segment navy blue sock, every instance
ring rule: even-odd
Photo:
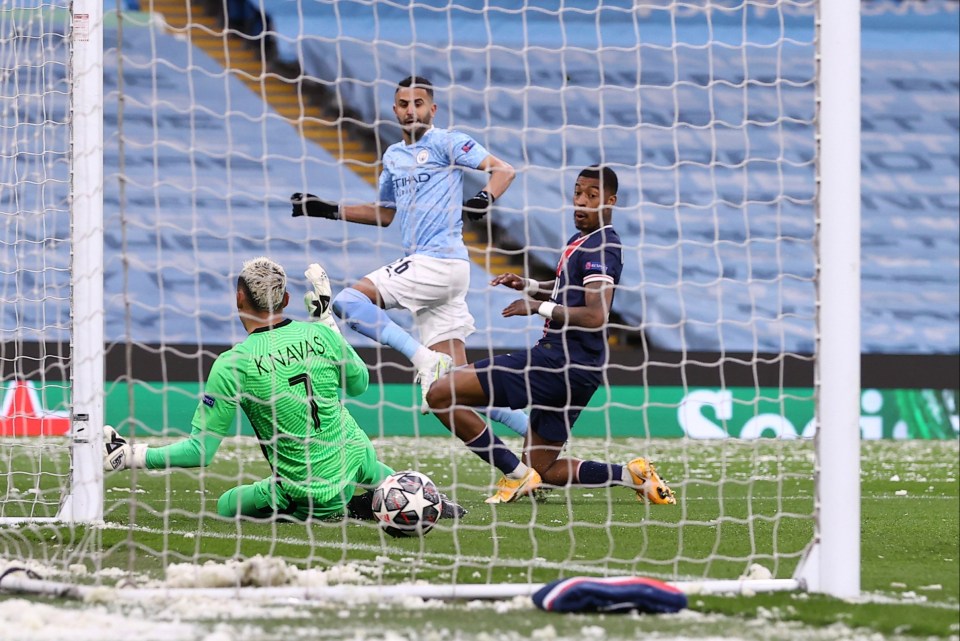
[[[482,433],[470,442],[466,444],[468,448],[489,464],[493,465],[505,475],[514,471],[520,463],[519,458],[497,437],[493,434],[490,428],[486,427]]]
[[[585,485],[607,486],[621,482],[623,465],[597,462],[595,461],[582,461],[579,469],[577,483]]]

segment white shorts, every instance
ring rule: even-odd
[[[444,259],[415,254],[397,260],[366,275],[377,289],[386,309],[401,308],[409,310],[413,315],[420,337],[420,342],[428,347],[440,342],[455,339],[463,340],[475,331],[474,320],[465,301],[469,287],[470,265],[466,260]]]

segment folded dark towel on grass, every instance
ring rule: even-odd
[[[681,590],[660,581],[642,577],[596,578],[584,577],[575,577],[550,582],[532,596],[535,606],[547,611],[560,612],[609,612],[614,613],[636,611],[643,613],[673,613],[687,607],[687,597]]]

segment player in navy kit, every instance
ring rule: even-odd
[[[594,166],[582,170],[574,186],[574,221],[579,233],[572,237],[561,255],[553,282],[539,282],[512,274],[500,275],[491,282],[523,292],[527,297],[513,302],[502,312],[505,317],[538,314],[546,318],[544,336],[532,349],[485,359],[447,374],[432,385],[427,397],[431,409],[470,449],[504,473],[488,503],[504,503],[534,492],[543,482],[554,486],[579,485],[603,486],[624,485],[635,489],[639,499],[661,504],[676,503],[673,494],[646,459],[638,458],[623,465],[558,457],[576,420],[601,383],[607,359],[606,324],[622,269],[622,249],[619,237],[611,225],[612,209],[617,200],[618,178],[611,168]],[[470,408],[488,405],[506,406],[517,409],[532,407],[522,462]]]
[[[383,156],[378,203],[346,205],[299,193],[292,195],[293,216],[311,216],[387,227],[396,219],[400,226],[405,257],[366,275],[360,282],[342,290],[333,300],[333,311],[355,330],[406,355],[417,369],[422,391],[422,412],[427,413],[426,394],[432,382],[454,365],[466,364],[465,340],[474,330],[473,318],[464,300],[469,287],[470,261],[462,236],[462,212],[479,221],[513,181],[516,172],[509,164],[490,154],[483,146],[464,133],[433,127],[432,122],[437,110],[431,81],[416,75],[400,81],[395,92],[394,112],[403,129],[403,140],[390,146]],[[463,168],[488,172],[489,179],[484,189],[462,204]],[[522,435],[527,431],[527,417],[523,412],[492,408],[488,415]],[[420,334],[419,343],[389,318],[384,310],[400,307],[411,311]],[[320,266],[310,266],[319,275],[314,279],[307,273],[319,297],[329,296],[329,286]]]

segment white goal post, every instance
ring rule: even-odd
[[[102,433],[104,417],[103,163],[103,3],[96,0],[76,0],[46,9],[39,3],[3,2],[0,6],[0,20],[5,98],[0,144],[7,169],[22,162],[26,172],[5,171],[0,183],[9,192],[4,204],[22,206],[2,212],[13,219],[38,220],[37,228],[55,230],[35,251],[31,249],[35,239],[19,235],[20,225],[9,225],[15,232],[2,238],[9,257],[24,251],[33,252],[51,273],[62,270],[70,275],[66,296],[57,290],[41,291],[39,300],[27,295],[5,300],[24,322],[24,327],[9,326],[5,319],[2,340],[13,346],[12,362],[18,378],[8,387],[5,415],[14,425],[12,436],[18,436],[17,423],[39,418],[39,441],[46,435],[45,417],[65,415],[70,423],[63,446],[69,450],[69,467],[66,471],[37,469],[37,476],[50,474],[61,478],[56,516],[0,516],[0,524],[53,521],[74,524],[95,524],[103,521]],[[14,392],[20,376],[45,375],[44,347],[40,348],[38,372],[31,372],[17,361],[32,361],[20,348],[30,340],[70,345],[66,364],[70,379],[66,412],[47,412],[32,387],[30,409],[18,405]],[[61,38],[67,43],[66,77],[61,79],[55,71],[61,61],[47,54],[58,47],[49,41]],[[64,209],[69,213],[69,236],[57,237],[56,223],[43,222],[54,215],[48,212]],[[22,273],[7,271],[10,264],[29,274],[33,265],[5,263],[5,298]],[[67,185],[66,202],[45,200],[47,195],[62,196],[54,190],[46,192],[42,182]],[[63,94],[68,99],[62,112],[51,106]],[[39,177],[41,197],[27,192]],[[50,120],[51,114],[64,116],[63,120]],[[3,447],[15,448],[18,443],[13,441]],[[39,278],[47,276],[41,267]]]
[[[56,518],[67,522],[96,523],[103,519],[102,426],[104,422],[104,346],[103,178],[103,4],[97,0],[73,0],[71,4],[71,105],[70,132],[71,146],[70,207],[72,216],[71,315],[71,488]]]
[[[815,537],[810,556],[798,571],[810,589],[842,597],[856,597],[860,589],[860,212],[860,5],[857,0],[818,3],[818,120],[818,190],[817,215],[819,256],[816,373],[817,403],[816,467]]]
[[[305,52],[289,31],[266,20],[271,8],[267,1],[241,27],[228,22],[229,36],[203,10],[217,4],[189,0],[140,0],[140,11],[116,14],[99,0],[74,0],[51,11],[33,0],[0,0],[0,187],[26,191],[39,177],[52,183],[69,181],[69,237],[45,238],[39,250],[62,256],[38,270],[64,271],[62,252],[69,248],[69,312],[57,311],[56,322],[49,321],[60,291],[37,286],[51,301],[37,303],[19,283],[17,255],[36,242],[35,234],[22,234],[6,221],[6,230],[0,230],[0,296],[18,312],[0,317],[4,394],[33,372],[31,384],[45,398],[46,377],[21,364],[28,357],[23,345],[69,342],[69,392],[65,402],[71,425],[65,438],[0,432],[0,473],[8,478],[0,499],[12,506],[32,491],[49,502],[51,491],[60,494],[55,514],[28,506],[13,515],[0,507],[0,562],[4,554],[22,553],[24,560],[57,557],[29,546],[5,545],[5,528],[27,530],[39,524],[61,524],[84,541],[79,547],[96,546],[98,532],[105,526],[101,427],[108,421],[106,357],[108,344],[140,346],[163,362],[166,355],[182,357],[186,344],[197,350],[184,368],[201,383],[211,358],[206,336],[217,334],[218,348],[240,340],[223,262],[276,252],[291,276],[291,295],[296,298],[300,271],[321,252],[344,263],[383,265],[399,254],[399,241],[387,232],[327,227],[328,236],[300,246],[284,209],[288,193],[322,180],[338,185],[344,198],[375,193],[364,173],[376,166],[362,153],[371,151],[354,147],[348,133],[366,132],[382,146],[381,132],[390,126],[374,108],[374,123],[357,111],[364,100],[376,101],[397,83],[391,68],[379,79],[337,78],[336,81],[310,75],[302,67],[292,79],[283,65],[258,67],[238,57],[250,53],[259,62],[275,43],[281,50]],[[667,576],[690,559],[679,549],[673,558],[656,562],[667,580],[694,593],[806,589],[846,598],[860,594],[860,0],[791,0],[765,2],[761,8],[777,16],[782,4],[801,15],[811,15],[814,77],[810,79],[816,92],[812,120],[800,122],[814,149],[814,195],[811,201],[791,204],[813,208],[814,278],[801,273],[795,280],[814,284],[816,298],[812,306],[815,417],[813,536],[790,578],[758,580],[746,585],[741,579]],[[129,356],[123,376],[132,416],[122,428],[141,435],[180,436],[189,426],[180,415],[171,420],[166,406],[153,417],[155,425],[143,417],[155,397],[189,397],[193,402],[198,390],[186,377],[163,381],[159,392],[132,371],[137,365]],[[389,579],[370,587],[369,592],[397,596],[422,595],[424,598],[509,598],[529,594],[543,583],[519,570],[520,581],[485,584],[391,585]],[[558,142],[564,165],[559,169],[531,162],[530,176],[553,176],[530,181],[532,191],[553,180],[561,186],[555,191],[567,195],[571,172],[580,169],[579,159],[568,161],[567,127],[579,135],[591,136],[590,127],[579,123],[576,115],[558,132],[534,126],[521,134],[532,147],[539,141],[545,149]],[[68,34],[67,83],[64,86],[46,82],[39,73],[27,83],[27,69],[59,64],[17,55],[29,50],[13,43],[34,29],[40,38]],[[623,92],[628,103],[636,97],[638,119],[645,92],[670,92],[679,115],[680,93],[688,86],[682,79],[648,86],[641,84],[641,55],[662,56],[678,61],[685,52],[707,50],[709,45],[637,43],[624,55],[637,57],[636,85]],[[34,120],[22,117],[30,101],[42,101],[44,91],[54,99],[65,90],[70,101],[66,121],[47,125],[49,132],[69,131],[68,175]],[[719,193],[717,173],[738,170],[749,158],[722,163],[717,134],[712,129],[721,118],[691,128],[713,142],[704,176],[716,199],[711,203],[686,203],[679,189],[673,206],[650,205],[680,220],[682,206],[708,211],[726,197]],[[339,599],[364,594],[364,588],[212,588],[196,593],[227,598]],[[705,16],[708,32],[713,33],[712,11],[721,16],[732,9],[727,2],[659,3],[623,12],[640,25],[647,12],[665,11]],[[622,136],[672,137],[677,155],[664,173],[685,171],[679,152],[684,141],[671,127],[622,127],[618,122],[601,128],[596,135],[602,150],[604,141]],[[164,540],[185,533],[139,528],[131,520],[157,511],[171,497],[139,504],[133,484],[128,487],[129,529],[118,547],[136,549],[138,533],[147,532]],[[525,192],[524,166],[511,194],[524,194],[499,206],[512,209],[523,220],[511,226],[522,235],[539,225],[544,217],[536,197]],[[38,581],[31,578],[7,577],[0,589],[85,598],[92,587],[71,582]],[[434,56],[449,55],[433,66],[449,68],[452,80],[458,78],[457,62],[490,55],[504,48],[494,43],[479,52],[472,47],[424,45]],[[480,98],[473,104],[477,119],[486,118],[487,125],[476,125],[495,154],[512,136],[491,125],[499,112],[495,98]],[[502,332],[489,312],[502,308],[500,299],[487,299],[475,349],[504,350]],[[44,197],[14,199],[0,195],[0,217],[44,218]],[[458,96],[478,93],[453,82],[438,91],[450,108],[450,126],[469,126],[451,105]],[[699,469],[696,460],[711,445],[685,438],[679,467],[687,473]],[[330,112],[313,113],[307,90],[334,97],[342,111],[329,128]],[[660,311],[643,309],[643,322],[671,329],[699,319],[665,318]],[[618,164],[622,184],[650,178],[640,160]],[[399,397],[382,385],[370,415],[396,410]],[[635,201],[626,198],[617,216],[643,215],[643,191],[635,185]],[[385,360],[367,363],[378,376],[391,368],[387,352],[360,340],[356,343]],[[554,254],[561,248],[528,243],[526,266]],[[436,563],[431,569],[462,562],[424,552],[430,539],[425,538],[417,562]],[[730,557],[717,553],[702,562],[708,569],[712,560],[749,565],[754,551]],[[695,360],[700,350],[688,346],[686,330],[678,329],[681,361]],[[509,337],[511,347],[528,344],[538,331],[532,324]],[[644,417],[638,440],[650,442],[646,413],[658,402],[626,408]],[[748,82],[715,81],[717,93],[742,91],[745,104]],[[498,252],[488,249],[472,268],[486,277]],[[330,271],[337,286],[355,282],[364,272]],[[168,589],[125,589],[127,599],[152,598]],[[224,480],[198,470],[196,478],[202,493]],[[123,526],[128,510],[115,508],[105,516],[111,529]],[[573,564],[596,572],[609,572],[607,563],[621,560],[609,551],[594,566]],[[418,439],[436,426],[413,416],[411,429]],[[284,112],[284,98],[272,92],[292,91],[298,118]],[[611,413],[623,409],[608,401],[601,421],[613,437]],[[537,86],[537,74],[524,69],[530,79],[524,90],[536,95],[552,89]],[[9,168],[27,162],[27,154],[41,158],[31,174]],[[343,41],[337,48],[362,42],[345,21]],[[784,82],[779,78],[758,86],[797,89],[804,81]],[[188,159],[189,170],[167,174],[166,170],[180,156]],[[389,436],[391,426],[362,424],[373,436]],[[612,51],[588,51],[597,58],[599,84],[603,84],[604,56]],[[515,93],[511,87],[488,86],[491,97]],[[630,259],[641,262],[648,248],[631,246]],[[236,481],[249,482],[253,474],[240,463]],[[738,352],[725,346],[723,328],[715,332],[720,337],[717,353]],[[496,515],[486,526],[465,523],[465,531],[499,526]],[[331,553],[339,561],[349,561],[350,545]],[[476,576],[496,574],[475,558]],[[774,402],[782,406],[792,394],[782,386]],[[595,450],[610,453],[609,438],[596,440]],[[788,39],[756,47],[802,46]],[[178,24],[173,8],[179,7],[186,15],[186,27]],[[719,62],[737,47],[717,46]],[[49,455],[49,449],[69,450],[68,459]],[[216,508],[205,507],[201,518],[216,519]],[[350,243],[363,247],[356,257],[346,254]],[[647,304],[639,285],[632,284],[637,301]],[[320,235],[320,223],[311,220],[309,235]],[[504,525],[513,536],[526,531],[514,524]],[[739,324],[722,315],[716,327]],[[105,293],[105,277],[121,295]],[[718,523],[726,516],[721,492]],[[781,191],[774,208],[791,199]],[[104,249],[113,224],[112,250]],[[222,219],[210,221],[211,210],[222,212]],[[717,422],[729,419],[717,405]],[[679,530],[687,521],[663,523]],[[161,65],[151,55],[170,55]],[[128,77],[136,89],[123,93]],[[482,286],[474,274],[471,293]],[[682,418],[684,406],[668,408]],[[36,48],[37,57],[56,47]],[[211,556],[195,552],[194,563]],[[520,53],[534,57],[536,45]],[[259,19],[263,31],[248,28]],[[571,57],[585,53],[571,45]],[[105,20],[112,26],[105,43]],[[783,515],[772,517],[774,531]],[[635,371],[638,380],[645,376],[645,368]],[[213,180],[204,173],[224,172]]]

